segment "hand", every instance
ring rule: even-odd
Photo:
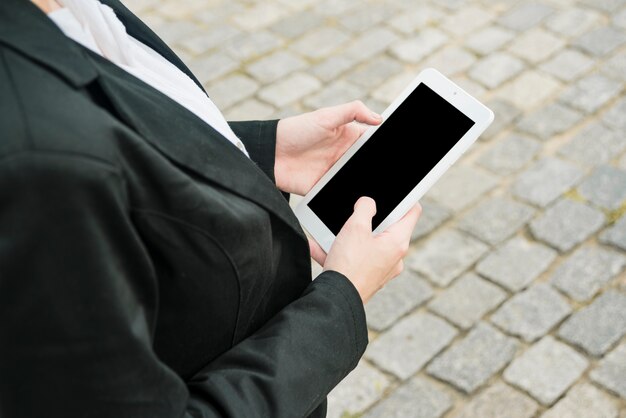
[[[319,245],[310,241],[312,257],[322,265],[324,271],[333,270],[343,274],[352,282],[365,303],[390,280],[400,274],[403,269],[403,259],[408,250],[412,232],[421,213],[421,206],[418,204],[413,208],[399,221],[377,236],[372,236],[372,219],[376,212],[375,202],[371,198],[363,197],[356,202],[353,213],[337,236],[327,256],[323,252]]]
[[[308,113],[280,120],[278,124],[276,146],[275,176],[277,187],[284,192],[305,195],[313,186],[364,132],[371,125],[377,125],[382,122],[382,118],[370,110],[359,100],[338,106],[324,108]],[[362,123],[357,125],[354,121]]]

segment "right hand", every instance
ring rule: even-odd
[[[421,207],[418,203],[399,221],[377,236],[372,235],[372,219],[376,212],[376,205],[373,199],[366,197],[362,197],[355,203],[353,215],[349,218],[336,238],[327,256],[323,257],[323,252],[318,246],[312,249],[312,253],[318,262],[323,265],[324,271],[331,270],[341,273],[349,279],[356,288],[364,304],[390,280],[400,274],[403,269],[403,258],[407,254],[412,232],[421,213]]]

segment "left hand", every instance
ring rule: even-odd
[[[300,115],[283,119],[279,121],[277,129],[275,175],[277,187],[282,191],[299,195],[306,195],[313,186],[363,133],[372,125],[377,125],[382,122],[382,118],[368,108],[359,100],[345,104],[321,109]]]

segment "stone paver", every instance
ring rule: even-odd
[[[593,113],[618,95],[622,88],[621,83],[598,74],[592,74],[583,78],[574,85],[565,90],[560,99],[573,107],[588,113]]]
[[[565,344],[557,341],[552,336],[546,336],[513,361],[509,367],[504,371],[504,378],[507,382],[524,390],[544,405],[548,406],[552,404],[583,374],[589,363],[587,359]]]
[[[589,300],[599,291],[612,279],[626,267],[626,257],[620,253],[606,248],[586,246],[577,250],[562,264],[557,269],[551,279],[553,285],[573,299],[582,302]]]
[[[582,53],[572,49],[567,49],[559,53],[540,67],[544,71],[555,76],[563,81],[568,82],[573,81],[585,73],[592,68],[594,64],[594,60],[588,57]]]
[[[548,140],[561,133],[569,129],[582,119],[583,115],[576,111],[560,104],[554,103],[539,109],[529,114],[525,117],[521,119],[517,126],[519,130],[530,134],[543,140]]]
[[[577,245],[599,230],[605,222],[605,218],[602,212],[587,205],[579,202],[568,199],[562,199],[549,209],[540,217],[531,222],[530,227],[531,231],[535,238],[543,241],[562,252],[568,251]]]
[[[595,300],[592,304],[573,315],[561,326],[558,333],[559,337],[583,349],[591,355],[599,356],[607,352],[620,338],[626,334],[626,295],[617,291],[609,290]]]
[[[487,56],[475,65],[469,72],[471,78],[481,83],[485,86],[492,89],[498,87],[504,82],[509,80],[520,73],[525,67],[524,63],[520,60],[506,53],[498,53]]]
[[[420,377],[413,379],[393,392],[394,393],[363,416],[363,418],[439,418],[452,407],[452,398],[447,394],[428,381]]]
[[[612,227],[607,230],[600,236],[600,240],[605,243],[613,245],[626,251],[626,216],[622,216],[619,221],[615,223]]]
[[[508,50],[519,57],[531,62],[536,63],[543,61],[565,46],[566,42],[547,31],[546,29],[536,28],[523,33],[513,41]]]
[[[439,286],[447,286],[480,258],[487,250],[487,246],[474,238],[453,230],[447,230],[434,234],[419,250],[408,257],[405,262],[408,267],[425,275],[430,281]]]
[[[505,384],[498,382],[484,391],[478,396],[474,398],[463,408],[461,413],[453,417],[455,418],[532,418],[538,409],[537,403],[529,397]]]
[[[476,271],[485,277],[515,292],[524,288],[549,267],[557,255],[555,251],[543,245],[528,241],[524,238],[516,237],[507,242],[481,261],[476,267]]]
[[[618,410],[616,404],[605,394],[590,384],[586,383],[582,383],[570,389],[565,397],[556,404],[552,409],[541,415],[541,418],[561,418],[565,417],[572,418],[585,418],[589,417],[600,418],[618,418]]]
[[[600,166],[582,183],[578,189],[580,194],[586,199],[597,206],[611,210],[618,209],[622,204],[626,202],[626,171],[615,168],[611,166]]]
[[[333,391],[328,400],[328,418],[341,418],[347,414],[353,414],[368,408],[382,397],[386,389],[391,385],[391,379],[366,362],[362,360],[359,364]]]
[[[422,278],[417,274],[406,269],[401,275],[389,283],[380,291],[374,296],[366,306],[367,322],[370,329],[377,331],[382,331],[392,325],[400,318],[422,304],[433,296],[433,291],[431,286]]]
[[[497,179],[492,175],[485,171],[469,167],[461,166],[456,166],[448,171],[426,195],[447,208],[458,211],[468,206],[497,185]],[[460,193],[461,189],[464,192]]]
[[[506,297],[506,293],[498,287],[484,280],[473,274],[467,274],[456,281],[448,289],[441,293],[427,305],[432,312],[444,317],[461,328],[466,329],[470,328],[488,312],[500,304]]]
[[[505,336],[488,324],[480,323],[461,341],[454,345],[433,361],[427,368],[428,373],[442,380],[449,382],[459,389],[467,393],[471,393],[486,382],[490,377],[504,367],[514,356],[518,347],[518,343],[515,339]]]
[[[615,417],[609,403],[617,404],[619,418],[626,418],[626,348],[621,324],[626,283],[626,182],[626,0],[267,0],[185,0],[123,0],[186,62],[228,120],[276,119],[359,98],[378,113],[382,112],[420,71],[428,66],[438,69],[493,110],[496,119],[466,154],[422,200],[424,211],[414,231],[404,273],[375,296],[366,308],[371,345],[357,369],[331,393],[328,413],[331,418],[374,417],[467,418],[596,418]],[[516,359],[506,357],[498,370],[493,360],[469,343],[468,335],[487,334],[485,326],[520,347]],[[440,363],[443,378],[434,377],[423,370],[444,356],[457,362]],[[472,363],[465,371],[452,365]],[[529,394],[544,403],[540,408]]]
[[[618,132],[608,128],[604,125],[600,123],[595,123],[586,127],[568,142],[560,148],[559,154],[570,160],[574,161],[580,164],[595,166],[607,162],[626,148],[626,142]]]
[[[544,283],[540,283],[529,288],[523,292],[516,295],[508,301],[491,317],[491,321],[509,334],[521,337],[524,341],[531,342],[545,335],[558,323],[573,311],[567,301],[548,285]]]
[[[625,399],[626,401],[626,379],[623,377],[626,376],[626,342],[621,344],[608,354],[590,374],[590,378],[594,381]]]
[[[584,172],[574,164],[555,158],[547,158],[541,160],[529,169],[522,173],[511,187],[514,195],[528,202],[541,207],[545,207],[551,203],[575,185],[583,178]]]
[[[451,214],[449,210],[433,201],[431,199],[425,198],[420,201],[422,208],[422,213],[418,223],[413,231],[411,240],[414,241],[426,236],[450,218]]]
[[[498,244],[511,236],[530,220],[535,212],[533,208],[522,203],[510,199],[499,197],[485,201],[461,218],[459,222],[459,229],[463,230],[491,245]]]
[[[386,333],[370,343],[365,355],[370,360],[384,370],[392,373],[402,379],[407,379],[417,372],[429,361],[452,341],[457,333],[456,329],[443,320],[429,313],[417,313],[403,318]]]

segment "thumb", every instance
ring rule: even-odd
[[[354,206],[354,211],[348,222],[365,227],[370,231],[372,230],[372,219],[376,213],[377,210],[375,201],[369,197],[362,197],[358,199]]]

